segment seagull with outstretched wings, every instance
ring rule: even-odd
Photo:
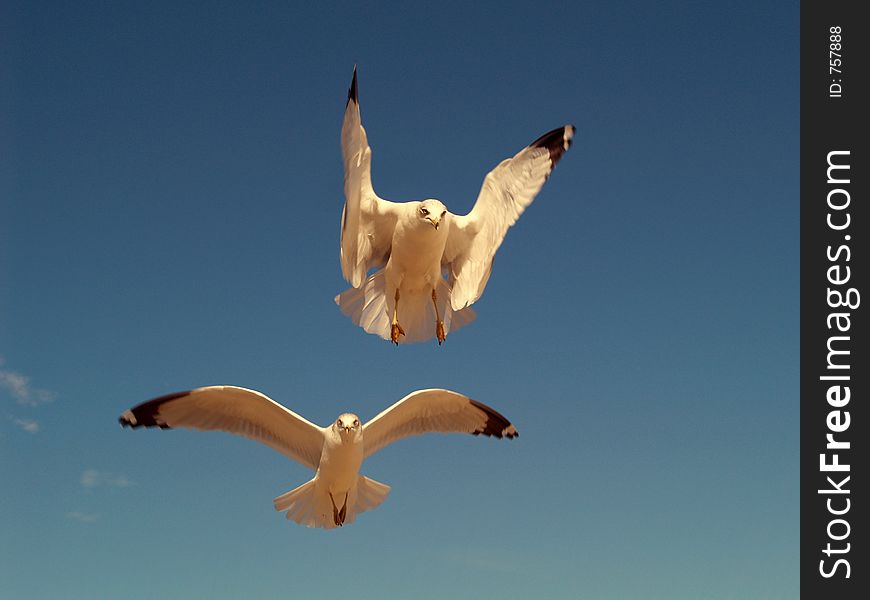
[[[570,144],[574,133],[573,125],[565,125],[543,135],[514,156],[503,161],[486,176],[476,203],[468,215],[454,215],[437,199],[398,203],[381,199],[373,190],[371,178],[371,149],[361,122],[356,73],[354,68],[341,134],[345,176],[344,187],[346,200],[341,222],[341,263],[343,276],[353,287],[334,298],[342,311],[366,331],[397,343],[423,341],[435,336],[440,346],[448,334],[476,318],[470,306],[481,296],[491,273],[493,258],[507,231],[531,203]],[[371,269],[379,269],[369,277]]]
[[[334,528],[353,522],[358,513],[375,508],[384,501],[390,490],[389,486],[359,474],[362,461],[386,446],[403,438],[430,432],[452,432],[511,438],[518,436],[517,430],[506,418],[488,406],[455,392],[442,389],[416,390],[363,425],[355,414],[343,413],[328,427],[319,427],[256,391],[235,386],[211,386],[163,396],[144,403],[124,412],[118,420],[125,427],[189,428],[203,430],[220,430],[249,438],[262,443],[315,471],[314,477],[306,483],[274,499],[275,510],[286,511],[286,517],[308,527]]]

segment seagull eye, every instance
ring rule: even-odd
[[[429,213],[429,211],[425,208],[423,208],[421,207],[420,211],[423,216],[427,216]]]
[[[441,216],[442,219],[446,213],[446,209],[445,211],[442,211]]]
[[[354,427],[358,427],[360,424],[359,420],[357,419],[355,419],[353,425]]]

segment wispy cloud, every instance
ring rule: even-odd
[[[98,471],[92,469],[88,469],[83,472],[80,479],[80,482],[83,487],[90,488],[98,487],[100,483],[100,475]]]
[[[32,385],[29,377],[19,372],[4,368],[5,360],[0,355],[0,390],[4,389],[15,399],[17,403],[26,406],[36,406],[50,402],[54,400],[56,396],[55,392],[35,387]]]
[[[81,474],[80,483],[84,487],[90,489],[101,487],[109,487],[124,488],[132,486],[136,484],[124,475],[118,475],[99,471],[95,469],[87,469]]]
[[[77,511],[72,511],[66,513],[67,518],[83,523],[92,523],[96,522],[99,518],[99,514],[88,513],[84,513]]]
[[[24,419],[12,418],[13,422],[20,428],[26,432],[33,434],[35,434],[39,431],[40,427],[39,423],[37,421],[29,419]]]

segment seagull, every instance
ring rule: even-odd
[[[486,175],[482,188],[471,212],[465,216],[452,214],[443,203],[436,199],[398,203],[379,198],[373,190],[371,178],[371,152],[361,120],[355,67],[341,131],[344,177],[345,202],[341,225],[341,264],[343,276],[353,287],[336,296],[335,300],[344,314],[365,331],[396,343],[425,341],[434,335],[440,346],[449,331],[458,329],[476,318],[471,306],[482,294],[490,276],[494,256],[508,230],[531,203],[570,144],[574,133],[572,124],[557,128],[541,136],[514,156],[503,161]],[[366,276],[371,269],[380,269],[370,276]]]
[[[235,386],[210,386],[166,395],[140,404],[122,414],[118,421],[125,427],[185,428],[226,431],[258,441],[315,471],[314,477],[306,483],[275,498],[274,505],[277,511],[286,511],[286,518],[308,527],[335,528],[354,522],[357,514],[375,508],[384,501],[391,487],[359,474],[363,461],[388,445],[403,438],[430,432],[457,432],[511,439],[519,435],[514,426],[503,416],[488,406],[455,392],[444,389],[426,389],[412,392],[364,424],[353,413],[343,413],[328,427],[319,427],[257,391]]]

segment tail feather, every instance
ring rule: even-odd
[[[275,498],[274,503],[276,511],[286,511],[286,518],[308,527],[323,527],[330,528],[335,527],[331,502],[327,493],[318,494],[316,487],[316,479],[313,479],[304,484]]]
[[[392,303],[387,296],[385,275],[383,268],[368,278],[360,288],[348,288],[334,299],[344,314],[367,332],[390,340],[392,318],[391,311]],[[436,320],[430,293],[422,290],[415,292],[403,292],[399,303],[398,320],[405,333],[399,340],[403,343],[411,343],[424,341],[434,337]],[[445,333],[450,333],[471,322],[477,317],[470,306],[454,312],[450,302],[451,289],[446,281],[440,279],[436,293],[438,300],[438,309],[444,323]]]
[[[380,336],[385,339],[390,339],[391,320],[388,313],[385,289],[385,280],[384,271],[380,270],[367,279],[361,287],[348,289],[336,296],[335,300],[344,314],[351,318],[354,323],[363,328],[366,332]]]
[[[355,508],[357,512],[362,512],[373,509],[380,505],[386,498],[391,490],[390,486],[376,481],[364,476],[360,476],[357,486],[357,500]]]
[[[308,527],[317,527],[331,529],[336,527],[331,500],[327,491],[317,486],[317,479],[315,478],[306,483],[275,498],[274,503],[276,511],[286,511],[286,518]],[[344,524],[351,524],[355,519],[357,514],[375,508],[385,500],[391,487],[360,475],[356,485],[347,492],[347,509]],[[345,499],[336,497],[335,502],[339,506],[344,503]]]

